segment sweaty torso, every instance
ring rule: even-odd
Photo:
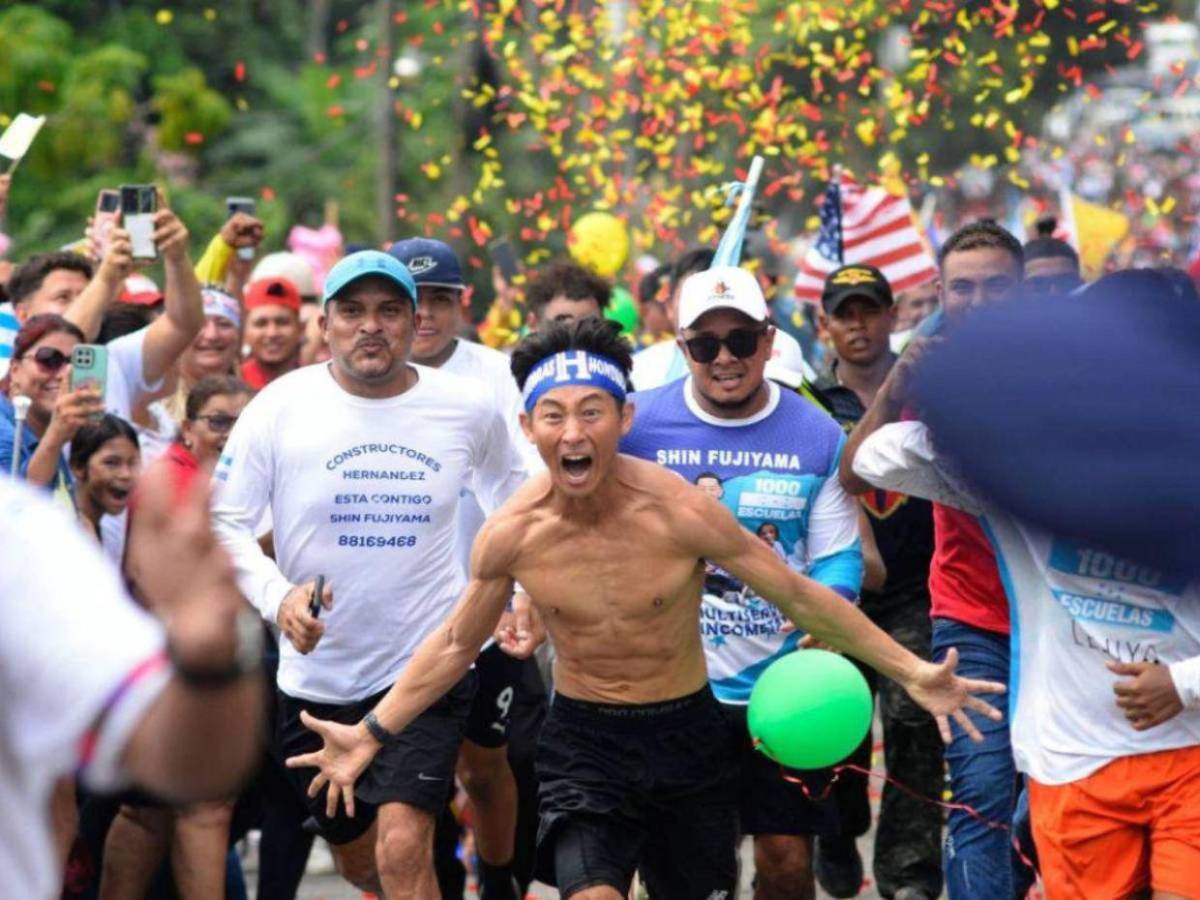
[[[676,476],[638,461],[624,470],[617,501],[591,520],[569,517],[556,511],[548,490],[522,513],[526,528],[512,573],[537,606],[556,650],[555,688],[565,696],[608,703],[647,703],[681,697],[701,689],[708,680],[697,623],[704,564],[686,551],[678,533],[672,533],[671,496],[692,489]]]

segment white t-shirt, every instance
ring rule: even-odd
[[[105,399],[107,411],[129,421],[134,407],[143,398],[161,390],[162,379],[152,385],[145,382],[143,362],[144,343],[150,325],[147,327],[116,339],[107,344],[108,354],[108,367]]]
[[[67,513],[46,496],[20,483],[0,478],[0,689],[0,847],[0,884],[5,897],[46,898],[57,896],[61,870],[55,859],[49,815],[50,794],[55,780],[79,771],[89,785],[100,790],[118,787],[123,779],[118,762],[131,732],[170,677],[161,626],[127,597],[115,571]]]
[[[519,415],[523,408],[521,396],[510,368],[510,356],[481,344],[458,340],[453,354],[439,369],[480,382],[490,391],[493,407],[503,418],[514,447],[518,450],[527,471],[539,471],[544,465],[534,446],[526,437],[519,424]],[[486,518],[483,509],[468,488],[464,487],[458,519],[459,552],[465,569],[469,571],[470,552],[476,535]]]
[[[1082,544],[1035,529],[974,498],[935,451],[928,429],[920,422],[903,422],[882,427],[862,444],[854,460],[855,473],[876,486],[950,505],[980,516],[993,546],[1010,605],[1013,643],[1017,650],[1011,663],[1010,709],[1014,755],[1019,769],[1045,784],[1063,784],[1083,778],[1117,758],[1200,744],[1200,709],[1187,709],[1165,723],[1143,732],[1135,731],[1116,704],[1112,686],[1119,677],[1106,670],[1105,661],[1154,662],[1175,666],[1200,654],[1200,586]]]
[[[634,354],[631,378],[636,391],[646,391],[676,380],[688,374],[688,367],[683,353],[675,341],[671,340],[654,344]],[[797,373],[810,380],[816,380],[816,374],[804,359],[802,350],[797,340],[782,329],[776,328],[770,362],[776,366]]]
[[[249,403],[235,426],[214,474],[214,518],[217,530],[233,557],[243,592],[269,622],[276,621],[279,605],[290,588],[324,574],[334,596],[333,609],[320,612],[326,631],[315,651],[301,656],[287,640],[282,641],[278,685],[288,695],[327,704],[359,701],[390,686],[420,642],[445,618],[466,584],[457,553],[456,522],[462,487],[468,486],[487,511],[497,508],[522,482],[526,474],[501,418],[475,381],[417,365],[418,383],[398,397],[365,399],[343,391],[326,364],[301,368],[273,381]],[[277,564],[264,556],[253,534],[268,505],[272,513]]]
[[[149,326],[107,343],[108,359],[105,400],[107,411],[132,424],[132,410],[143,398],[161,390],[162,379],[152,385],[145,381],[143,363],[144,342]],[[116,516],[102,515],[100,526],[102,543],[107,556],[118,563],[123,558],[127,524],[127,513]],[[153,460],[155,448],[142,446],[142,461],[143,467]]]

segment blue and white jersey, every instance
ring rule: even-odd
[[[926,426],[914,421],[885,426],[864,442],[855,458],[854,471],[872,484],[954,506],[982,517],[984,528],[994,547],[1012,618],[1012,653],[1009,691],[1014,755],[1019,769],[1045,784],[1063,784],[1083,778],[1117,758],[1200,744],[1200,709],[1188,709],[1166,722],[1145,731],[1135,731],[1116,704],[1113,682],[1127,677],[1110,673],[1105,663],[1160,663],[1172,667],[1200,656],[1200,585],[1030,526],[972,496],[936,452]]]
[[[839,485],[837,470],[845,438],[837,422],[802,398],[768,381],[769,399],[765,409],[750,418],[735,420],[715,418],[701,410],[693,397],[691,377],[631,397],[636,406],[633,428],[621,445],[622,452],[659,463],[718,496],[744,526],[773,547],[788,564],[851,600],[857,597],[864,574],[855,504]],[[781,633],[786,618],[772,605],[728,573],[710,565],[705,584],[700,618],[711,685],[720,702],[746,704],[756,678],[772,661],[795,648],[803,632]]]

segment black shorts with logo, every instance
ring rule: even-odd
[[[493,643],[482,651],[475,662],[478,686],[467,723],[466,738],[474,744],[489,748],[500,748],[508,743],[515,695],[520,689],[524,671],[527,666],[537,667],[534,659],[521,660],[513,657],[503,651],[498,644]]]
[[[634,705],[598,704],[555,695],[541,733],[536,765],[539,784],[538,878],[557,886],[563,899],[592,886],[606,885],[626,894],[635,871],[639,869],[651,896],[673,900],[706,900],[710,897],[733,896],[737,885],[738,820],[733,745],[720,706],[707,687],[694,694],[668,702]]]
[[[741,832],[750,835],[833,835],[839,832],[838,806],[832,796],[820,799],[832,779],[832,769],[797,770],[784,767],[754,748],[747,726],[747,706],[722,704],[735,749],[734,755],[739,771],[739,797]]]
[[[355,786],[356,814],[350,819],[341,805],[333,819],[325,815],[325,790],[314,798],[307,798],[307,789],[316,772],[316,768],[288,769],[290,780],[303,797],[320,835],[333,845],[349,843],[364,834],[374,821],[378,805],[393,802],[404,803],[437,815],[444,806],[453,787],[456,762],[475,689],[476,675],[472,671],[379,751]],[[332,705],[298,699],[279,692],[279,737],[283,759],[321,749],[322,739],[303,725],[299,715],[303,709],[318,718],[354,725],[379,702],[386,691],[350,704]]]

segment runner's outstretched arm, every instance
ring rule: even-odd
[[[696,554],[735,575],[778,608],[800,628],[812,634],[818,640],[853,655],[903,686],[918,703],[936,717],[944,740],[951,739],[947,717],[952,716],[975,741],[983,738],[965,713],[965,707],[997,720],[1001,714],[973,693],[1003,693],[1004,685],[993,682],[960,678],[954,674],[958,654],[952,649],[942,664],[927,663],[903,647],[838,594],[788,567],[769,547],[740,525],[726,507],[698,489],[693,489],[680,496],[678,520],[682,537],[692,543]]]
[[[495,519],[487,521],[476,537],[471,560],[472,575],[466,590],[446,621],[421,643],[392,687],[373,710],[380,727],[396,735],[451,688],[466,674],[486,640],[493,634],[513,593],[513,580],[509,572],[519,532],[510,520]],[[322,750],[289,758],[286,765],[293,768],[316,767],[320,770],[309,786],[309,796],[315,796],[328,784],[327,813],[335,816],[340,796],[349,816],[354,814],[354,784],[382,745],[364,723],[345,725],[324,721],[302,712],[301,721],[325,740]]]

